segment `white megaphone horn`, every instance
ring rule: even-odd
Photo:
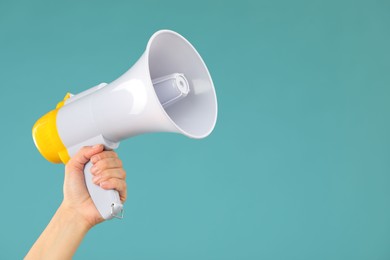
[[[54,163],[66,163],[81,147],[104,143],[106,149],[113,149],[117,148],[121,140],[143,133],[154,132],[177,132],[192,138],[203,138],[209,135],[215,126],[217,115],[217,101],[213,83],[207,68],[201,57],[192,45],[183,37],[175,32],[167,30],[161,30],[152,35],[147,45],[146,50],[137,62],[123,75],[109,84],[102,83],[76,95],[67,94],[63,101],[59,102],[56,108],[49,112],[38,120],[33,127],[33,136],[36,147],[47,160]],[[92,182],[92,176],[90,172],[91,162],[87,162],[84,170],[86,186],[97,209],[105,220],[123,216],[123,208],[117,190],[104,190]]]

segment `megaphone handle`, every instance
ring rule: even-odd
[[[97,209],[101,215],[105,219],[111,219],[114,217],[119,218],[123,218],[123,206],[120,200],[119,196],[118,191],[114,190],[105,190],[100,187],[92,182],[92,176],[91,171],[92,164],[90,160],[85,166],[84,169],[85,182],[89,193]]]

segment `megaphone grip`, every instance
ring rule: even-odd
[[[119,196],[118,191],[114,190],[105,190],[100,187],[92,182],[92,177],[91,170],[92,164],[90,161],[85,165],[84,170],[85,182],[89,193],[97,209],[101,215],[105,219],[111,219],[115,217],[118,218],[122,218],[123,214],[123,206],[120,200]]]

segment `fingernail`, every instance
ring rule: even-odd
[[[100,183],[100,187],[104,188],[104,185],[105,187],[107,182],[105,181]]]
[[[90,170],[93,175],[95,175],[97,171],[97,168],[94,164],[91,168],[91,170]]]
[[[100,176],[96,176],[92,178],[92,182],[95,184],[97,184],[100,179]]]
[[[97,156],[93,156],[91,159],[91,161],[93,164],[97,162],[98,160]]]

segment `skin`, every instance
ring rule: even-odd
[[[91,228],[104,221],[94,205],[85,184],[83,170],[85,165],[90,159],[93,164],[90,172],[94,175],[93,180],[95,184],[99,185],[104,189],[114,189],[118,191],[123,204],[126,199],[127,193],[125,180],[126,174],[122,167],[122,163],[115,152],[111,151],[103,151],[104,147],[100,144],[92,147],[84,147],[65,165],[65,174],[63,191],[64,193],[64,199],[48,225],[25,257],[25,259],[71,259],[84,237]]]

